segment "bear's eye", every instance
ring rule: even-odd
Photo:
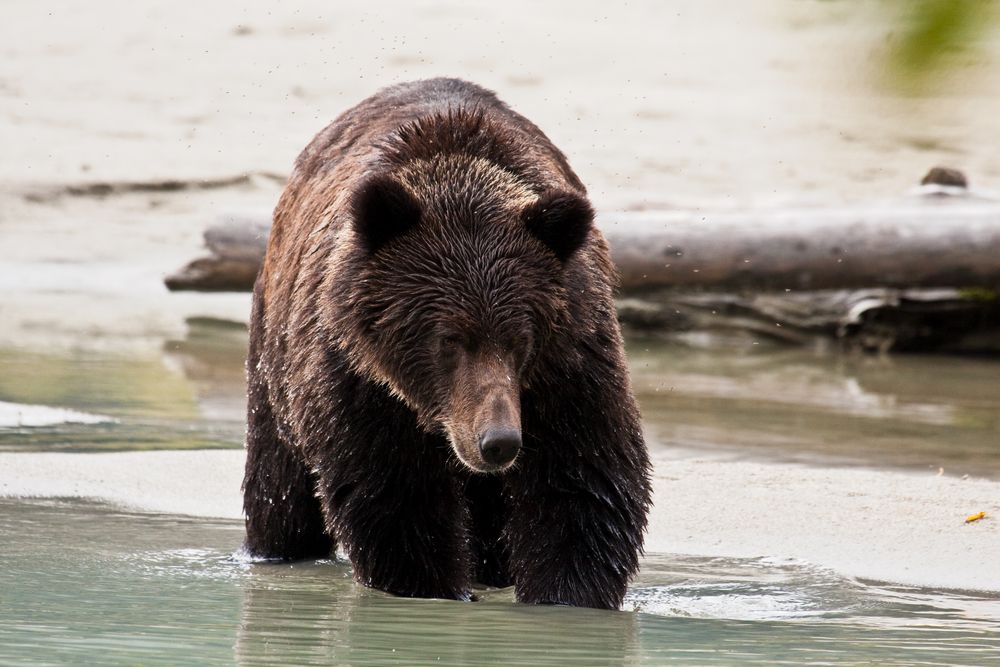
[[[460,335],[454,334],[449,334],[440,338],[440,348],[443,353],[450,354],[457,352],[459,348],[463,345],[463,341]]]
[[[514,351],[515,362],[520,372],[524,371],[531,359],[534,353],[533,337],[529,334],[525,334],[517,340],[513,347]]]

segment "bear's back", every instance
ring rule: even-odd
[[[381,90],[340,115],[317,135],[297,157],[293,179],[308,179],[335,168],[347,158],[371,152],[377,143],[405,124],[460,108],[490,109],[501,113],[510,110],[492,93],[474,84],[457,79],[438,78],[398,84]]]
[[[435,78],[419,81],[402,83],[381,90],[343,113],[316,136],[297,158],[293,180],[308,180],[345,166],[354,174],[373,168],[372,162],[383,156],[386,149],[405,152],[397,132],[401,128],[423,123],[425,127],[455,123],[468,125],[470,119],[486,120],[473,129],[478,133],[493,136],[494,141],[509,144],[517,159],[545,166],[561,181],[573,189],[585,192],[584,186],[572,171],[563,155],[536,125],[511,109],[492,92],[470,82],[452,78]],[[531,184],[541,189],[554,186],[553,182]],[[474,128],[462,127],[467,132]],[[476,150],[473,145],[465,150]]]
[[[375,174],[390,172],[412,159],[426,158],[428,152],[462,152],[497,163],[500,168],[517,175],[530,190],[540,193],[548,189],[569,189],[585,194],[586,190],[562,154],[537,126],[499,100],[494,93],[470,82],[451,78],[438,78],[398,84],[381,90],[340,115],[317,135],[299,155],[292,174],[275,210],[264,273],[277,269],[286,281],[304,268],[298,265],[305,256],[319,261],[331,247],[319,239],[334,237],[344,220],[343,212],[349,207],[350,194],[360,181]]]

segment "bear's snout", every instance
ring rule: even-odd
[[[473,354],[463,355],[458,363],[447,409],[440,421],[459,460],[473,471],[484,473],[501,473],[513,464],[521,449],[522,439],[520,410],[521,390],[514,355],[494,348],[484,348]]]
[[[511,463],[517,455],[521,446],[521,434],[519,430],[510,428],[494,428],[486,431],[480,439],[479,448],[484,461],[491,465],[501,467]]]

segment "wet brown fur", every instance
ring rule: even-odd
[[[391,87],[353,107],[324,130],[304,150],[276,209],[266,260],[255,286],[250,345],[247,468],[244,489],[248,551],[257,556],[286,559],[324,556],[338,542],[352,561],[359,582],[400,595],[468,599],[473,581],[499,586],[514,584],[519,601],[617,608],[637,567],[650,497],[647,458],[612,301],[612,269],[604,239],[593,226],[584,188],[561,154],[539,129],[478,86],[452,79],[436,79]],[[487,426],[519,427],[524,444],[513,465],[487,475],[476,444]]]

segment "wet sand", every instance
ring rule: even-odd
[[[647,552],[740,557],[765,556],[803,560],[850,576],[912,585],[970,590],[1000,591],[1000,572],[995,564],[1000,547],[1000,483],[927,474],[745,462],[721,457],[671,452],[654,446],[655,496],[646,545]],[[243,452],[229,450],[91,454],[34,453],[0,454],[0,496],[90,498],[145,511],[234,519],[240,519]],[[965,516],[986,510],[988,518],[965,525]]]

